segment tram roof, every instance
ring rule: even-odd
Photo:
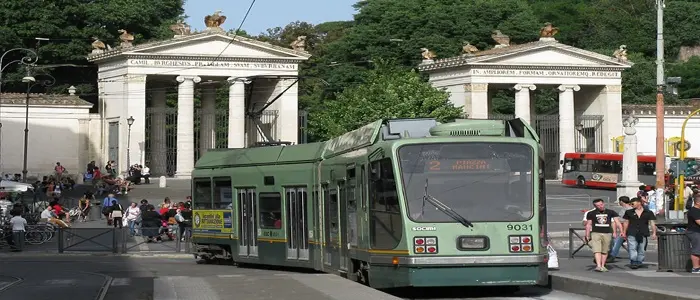
[[[213,149],[206,152],[197,162],[195,166],[196,169],[207,169],[225,167],[240,166],[299,163],[312,162],[318,160],[321,152],[325,143],[310,143],[288,146],[275,146],[251,148],[231,149]]]

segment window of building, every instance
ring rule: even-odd
[[[231,182],[230,178],[214,178],[214,186],[213,209],[232,209],[232,202],[233,198],[232,191]]]
[[[281,193],[259,193],[258,197],[259,199],[260,225],[260,229],[281,229],[281,214],[282,208]]]
[[[402,236],[402,223],[396,187],[396,182],[392,166],[392,162],[389,157],[370,163],[370,172],[371,172],[369,185],[370,211],[370,225],[371,247],[377,249],[392,249],[396,247],[400,241]]]
[[[210,178],[195,178],[194,181],[193,203],[193,207],[196,209],[212,209],[212,184]]]

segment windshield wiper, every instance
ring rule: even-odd
[[[466,227],[473,227],[473,224],[465,218],[443,203],[432,196],[428,192],[428,179],[426,178],[425,188],[425,192],[423,198],[423,203],[421,213],[421,217],[424,213],[426,201],[435,206],[438,210],[442,212],[456,221],[457,221]]]

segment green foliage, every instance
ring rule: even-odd
[[[183,18],[183,0],[95,0],[91,1],[77,0],[14,0],[0,2],[0,53],[10,49],[20,47],[34,49],[37,45],[36,37],[50,38],[50,41],[42,41],[38,50],[40,54],[39,64],[70,64],[87,65],[86,56],[91,50],[92,36],[98,37],[107,44],[114,45],[118,44],[119,29],[124,29],[135,35],[135,43],[142,43],[149,40],[169,38],[173,35],[168,26]],[[50,70],[52,75],[58,80],[56,87],[74,85],[77,87],[84,84],[96,86],[96,68],[79,68],[68,67]],[[11,73],[18,70],[14,65],[5,69],[3,91],[21,91],[25,88]],[[22,56],[20,52],[14,52],[5,57],[5,64]],[[96,90],[80,86],[79,92]]]
[[[422,79],[420,75],[414,71],[407,72],[382,62],[378,62],[377,68],[367,73],[367,78],[364,84],[346,88],[343,92],[337,95],[337,101],[327,101],[323,107],[312,112],[313,117],[310,121],[313,136],[320,139],[328,139],[339,135],[382,118],[401,118],[432,117],[442,121],[452,120],[462,115],[462,109],[451,104],[448,99],[449,93],[436,89]]]

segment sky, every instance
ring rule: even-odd
[[[279,26],[283,27],[287,24],[298,20],[316,24],[330,21],[351,20],[355,11],[352,7],[358,0],[256,0],[242,28],[249,34],[256,35],[270,28]],[[222,26],[226,30],[238,28],[252,0],[186,0],[185,7],[185,14],[190,17],[185,21],[194,29],[201,30],[205,28],[204,17],[220,9],[227,19]]]

